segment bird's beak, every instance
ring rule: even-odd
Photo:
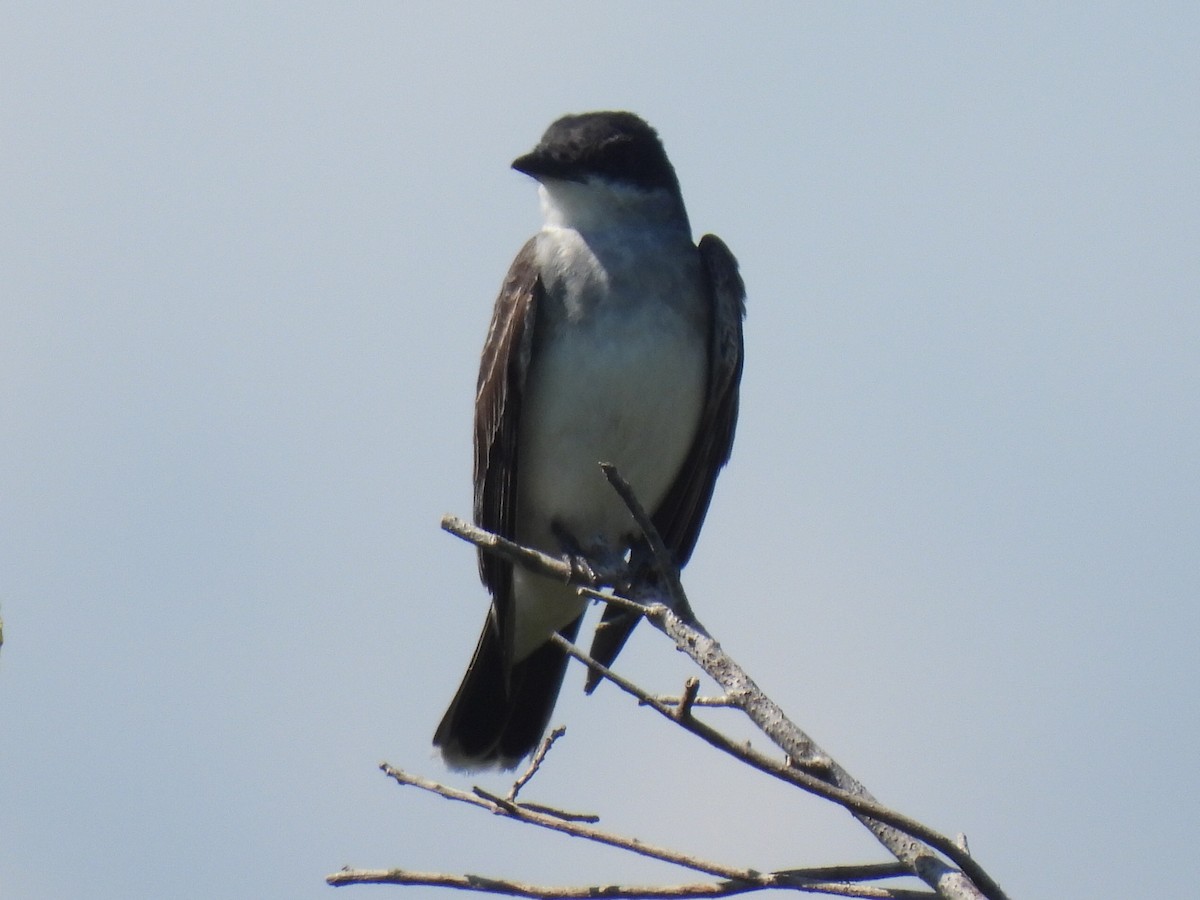
[[[579,176],[571,172],[560,161],[536,149],[519,157],[511,163],[511,167],[539,181],[554,179],[570,181],[583,181]]]

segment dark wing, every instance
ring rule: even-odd
[[[511,630],[514,611],[511,564],[481,552],[478,557],[481,577],[492,595],[491,609],[469,667],[433,738],[451,767],[473,769],[499,766],[510,769],[535,749],[544,732],[559,692],[569,656],[549,641],[519,662],[512,661]],[[474,432],[475,520],[481,527],[509,538],[515,537],[519,428],[524,388],[533,348],[534,322],[542,292],[532,239],[522,248],[510,268],[497,299],[483,351],[477,389]],[[580,624],[578,619],[559,631],[567,640],[573,640]]]
[[[521,400],[532,347],[534,317],[542,288],[535,261],[534,238],[521,249],[510,268],[497,299],[482,356],[477,388],[474,429],[474,517],[480,527],[509,538],[515,537],[517,458]],[[479,555],[480,577],[495,599],[495,609],[502,618],[508,613],[511,564],[481,551]]]
[[[745,289],[734,257],[722,240],[711,234],[703,237],[698,246],[710,296],[711,312],[707,397],[693,445],[670,489],[651,517],[677,567],[682,568],[691,556],[711,500],[718,473],[730,457],[738,411],[739,386],[743,367],[742,323],[745,313]],[[596,632],[589,655],[604,665],[611,665],[639,618],[609,605]],[[590,693],[600,678],[589,672],[586,688]],[[645,548],[634,547],[634,554],[645,553]]]
[[[745,291],[736,259],[720,239],[710,234],[700,239],[699,250],[710,295],[712,316],[711,322],[707,397],[693,444],[676,480],[654,513],[653,520],[677,566],[682,568],[690,558],[710,503],[718,473],[730,457],[738,412],[739,388],[743,366],[743,344],[742,323],[745,313]]]

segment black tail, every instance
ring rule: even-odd
[[[564,652],[552,643],[546,643],[525,659],[515,664],[506,678],[501,640],[493,619],[489,616],[471,662],[460,686],[436,731],[433,741],[448,765],[458,769],[513,768],[536,748],[546,729],[562,684],[568,658]],[[558,632],[569,640],[575,640],[582,616]]]

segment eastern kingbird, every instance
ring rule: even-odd
[[[630,112],[596,112],[562,117],[549,127],[534,150],[514,160],[511,167],[538,180],[544,226],[519,252],[502,285],[482,354],[474,417],[474,515],[478,526],[549,553],[645,553],[635,524],[597,464],[613,462],[647,508],[679,567],[689,561],[719,473],[729,457],[735,428],[742,363],[744,290],[734,257],[721,240],[709,234],[694,245],[676,174],[654,129]],[[457,769],[512,768],[535,748],[547,727],[563,678],[568,657],[548,639],[556,632],[574,640],[586,605],[571,586],[532,574],[480,551],[479,572],[494,600],[470,666],[433,739],[446,762]],[[597,632],[591,655],[611,664],[637,619],[610,609]]]

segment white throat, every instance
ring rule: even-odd
[[[666,189],[646,189],[593,177],[584,182],[549,179],[539,185],[539,194],[545,226],[549,228],[565,228],[581,231],[600,230],[615,227],[678,227],[691,235],[686,215],[678,198]]]

